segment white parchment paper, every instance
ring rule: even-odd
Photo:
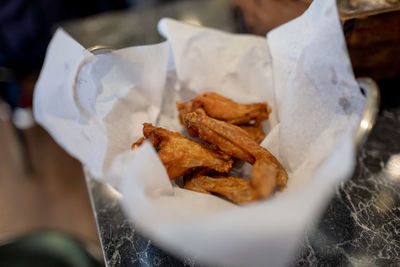
[[[50,44],[43,69],[35,89],[34,102],[34,114],[36,119],[63,148],[86,165],[93,176],[112,185],[122,192],[124,208],[139,230],[164,249],[176,255],[212,264],[235,266],[281,266],[290,262],[307,229],[324,208],[337,184],[351,175],[355,162],[353,134],[358,125],[364,101],[353,75],[334,0],[315,0],[308,10],[300,17],[274,30],[265,38],[248,35],[238,35],[185,24],[169,19],[160,20],[158,31],[166,38],[165,42],[153,45],[127,48],[96,56],[92,55],[62,30],[58,30]],[[186,101],[205,91],[214,91],[241,103],[267,101],[272,108],[271,117],[263,127],[269,132],[262,144],[274,154],[288,170],[289,180],[286,190],[266,200],[243,206],[237,206],[216,197],[182,189],[169,181],[166,171],[150,144],[146,143],[135,151],[130,151],[131,144],[142,136],[142,122],[149,122],[171,130],[183,132],[175,105],[176,100]]]

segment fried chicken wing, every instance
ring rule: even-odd
[[[132,148],[133,149],[141,145],[145,139],[149,140],[156,150],[158,155],[166,169],[170,179],[173,179],[191,172],[192,168],[205,167],[220,172],[227,172],[231,169],[233,161],[230,156],[222,152],[213,150],[203,144],[190,140],[181,134],[176,132],[172,132],[162,128],[156,127],[148,123],[144,123],[143,130],[144,137],[140,138],[137,142],[133,143]]]
[[[204,109],[207,115],[213,118],[237,125],[250,123],[253,120],[259,123],[268,118],[271,111],[270,107],[266,103],[240,104],[235,102],[216,93],[208,92],[200,95],[191,101],[184,103],[177,102],[178,109],[180,112],[181,121],[188,112],[196,110],[198,108]]]
[[[199,96],[194,99],[185,103],[178,102],[176,103],[179,113],[180,121],[182,125],[186,125],[184,118],[189,113],[194,111],[199,108],[202,108],[206,113],[210,117],[240,126],[243,129],[258,143],[266,136],[262,129],[262,121],[268,119],[271,109],[266,103],[242,104],[237,103],[216,93],[210,92],[199,95]]]
[[[247,203],[256,200],[260,198],[258,194],[249,181],[244,179],[230,176],[219,175],[215,176],[208,176],[199,174],[188,178],[185,177],[185,183],[184,188],[190,190],[208,194],[212,193],[216,193],[225,197],[235,203],[240,204]]]
[[[250,137],[248,133],[239,127],[232,124],[209,117],[203,109],[197,109],[184,117],[188,128],[195,136],[207,142],[217,146],[220,150],[234,157],[248,162],[253,165],[251,177],[251,182],[254,187],[260,196],[267,197],[274,191],[276,184],[282,189],[286,184],[288,176],[285,169],[273,155],[266,149],[260,146]]]
[[[262,131],[262,126],[261,124],[257,125],[247,124],[243,124],[245,125],[238,125],[240,128],[247,132],[250,137],[256,142],[259,143],[265,138],[265,134],[263,130]]]
[[[193,137],[197,137],[206,142],[214,145],[222,151],[229,155],[234,157],[248,162],[252,164],[255,160],[253,156],[240,146],[236,145],[234,138],[241,138],[250,139],[249,135],[241,128],[225,122],[216,120],[211,118],[206,115],[202,109],[199,109],[194,112],[187,114],[185,118],[187,121],[187,127],[190,133]],[[218,130],[224,131],[226,132],[222,134],[218,134],[215,130],[214,122],[221,122],[223,128]],[[223,135],[228,135],[228,139],[226,136]],[[228,130],[229,132],[225,131]]]

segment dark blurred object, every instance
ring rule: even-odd
[[[400,105],[400,0],[337,0],[338,8],[342,22],[348,49],[354,72],[357,77],[366,76],[370,77],[377,81],[381,90],[381,107],[386,108],[391,108]]]
[[[399,11],[390,12],[366,17],[354,18],[344,21],[344,28],[347,45],[354,72],[357,77],[366,76],[370,77],[377,81],[381,90],[382,102],[382,106],[389,108],[396,106],[400,104],[400,8]]]
[[[72,0],[41,0],[37,1],[21,0],[2,0],[0,7],[0,39],[2,40],[0,44],[0,53],[4,66],[12,69],[18,74],[22,75],[40,70],[47,46],[52,34],[60,21],[81,17],[121,8],[127,7],[124,0],[112,1],[99,0],[101,1],[91,0],[82,1]]]
[[[365,17],[361,14],[357,18],[354,13],[351,19],[344,18],[344,29],[349,52],[352,63],[356,76],[368,76],[378,81],[393,79],[400,76],[400,5],[398,5],[397,11],[388,12]]]
[[[12,108],[23,105],[30,105],[31,88],[26,93],[24,86],[27,80],[31,80],[31,76],[37,76],[41,68],[44,58],[47,46],[55,29],[56,29],[60,21],[67,20],[127,7],[126,0],[88,0],[84,1],[70,0],[38,0],[34,1],[24,0],[2,0],[0,6],[0,95],[9,103]]]
[[[233,6],[242,13],[245,22],[247,31],[250,33],[260,35],[266,35],[267,32],[276,27],[291,20],[300,15],[307,9],[312,0],[233,0]]]
[[[37,267],[52,267],[56,266],[61,267],[99,267],[103,266],[91,256],[80,242],[64,234],[47,232],[28,235],[0,247],[0,266],[15,267],[22,267],[26,266]]]
[[[400,0],[337,0],[337,4],[345,35],[347,45],[354,72],[356,77],[367,76],[372,78],[377,81],[381,89],[382,101],[383,106],[386,105],[391,106],[400,105]],[[246,24],[246,28],[249,33],[264,35],[273,28],[282,24],[302,14],[307,8],[312,1],[308,0],[234,0],[233,3],[244,18]]]

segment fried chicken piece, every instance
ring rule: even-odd
[[[254,121],[259,124],[264,120],[268,119],[271,109],[266,103],[240,104],[235,102],[216,93],[208,92],[209,93],[204,93],[198,96],[194,99],[185,103],[177,102],[177,107],[180,113],[180,117],[181,123],[185,125],[184,118],[186,114],[200,108],[204,109],[207,115],[213,118],[237,125],[243,124],[247,124]]]
[[[223,196],[235,203],[240,204],[247,203],[256,200],[260,198],[258,194],[249,181],[244,179],[230,176],[218,175],[214,176],[198,175],[198,174],[188,178],[185,176],[185,183],[184,188],[190,190],[208,194],[215,193]]]
[[[265,138],[265,134],[263,130],[262,131],[262,126],[261,124],[257,125],[246,124],[244,125],[238,125],[240,128],[247,132],[250,137],[256,142],[259,143]]]
[[[185,126],[186,126],[185,120],[185,116],[189,113],[194,111],[193,106],[193,101],[194,100],[183,103],[179,101],[175,103],[177,104],[176,105],[179,113],[179,119],[182,125]]]
[[[186,115],[185,120],[188,128],[195,136],[207,142],[217,146],[223,152],[234,157],[248,162],[253,165],[251,177],[251,183],[261,197],[268,197],[274,190],[277,183],[281,191],[286,184],[288,177],[286,170],[272,154],[266,149],[258,145],[244,130],[237,126],[218,120],[212,118],[206,115],[205,111],[201,109],[197,110]]]
[[[137,141],[132,144],[131,149],[133,150],[137,148],[143,144],[143,143],[146,139],[145,137],[141,137],[141,138],[137,140]]]
[[[196,111],[191,113],[187,114],[185,118],[187,122],[187,127],[190,133],[193,137],[197,137],[206,142],[217,147],[219,149],[229,155],[253,164],[255,160],[253,156],[247,151],[240,146],[235,143],[235,138],[247,140],[252,140],[249,136],[246,131],[237,126],[221,121],[208,117],[202,109],[197,109]],[[221,132],[227,131],[220,135],[216,130],[214,125],[216,122],[218,126],[220,122],[222,127]]]
[[[144,123],[143,130],[144,137],[140,138],[137,142],[133,143],[132,149],[134,149],[141,145],[146,138],[149,141],[157,151],[158,155],[166,169],[170,179],[173,179],[191,172],[192,168],[201,167],[206,167],[219,172],[229,172],[232,166],[233,161],[230,156],[222,152],[213,150],[203,144],[190,140],[181,134],[176,132],[172,132],[162,128],[156,127],[148,123]]]
[[[187,126],[184,119],[187,114],[194,111],[199,108],[201,108],[205,111],[207,115],[213,118],[237,125],[243,129],[259,144],[264,139],[265,135],[262,129],[262,121],[268,119],[271,108],[265,103],[243,104],[237,103],[216,93],[209,92],[211,93],[205,93],[200,95],[194,99],[185,103],[178,102],[176,103],[179,113],[179,118],[182,125]]]

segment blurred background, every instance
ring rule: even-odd
[[[103,264],[102,254],[87,188],[80,163],[65,153],[41,127],[35,124],[32,114],[32,99],[35,83],[39,75],[49,41],[57,28],[61,26],[87,48],[96,45],[106,45],[114,48],[153,43],[161,40],[156,31],[155,25],[160,17],[169,16],[191,23],[214,27],[235,32],[265,35],[269,30],[298,16],[306,10],[312,0],[249,0],[221,1],[123,0],[35,0],[2,0],[0,4],[0,266],[25,266],[10,264],[19,260],[9,260],[33,249],[20,244],[41,244],[43,248],[25,259],[53,257],[52,260],[63,259],[63,264],[43,265],[43,261],[36,266],[96,266]],[[373,77],[380,86],[384,106],[397,105],[400,98],[400,24],[399,1],[349,0],[337,2],[355,75]],[[75,263],[68,255],[68,251],[74,254]],[[58,252],[57,245],[63,248]]]

